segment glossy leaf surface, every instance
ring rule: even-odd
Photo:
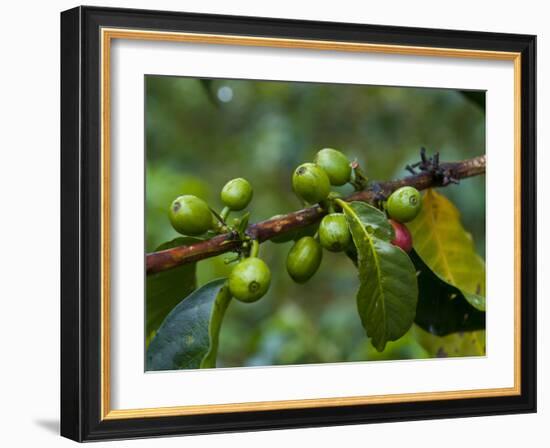
[[[146,356],[146,364],[147,370],[166,370],[208,368],[216,367],[216,359],[219,333],[223,317],[231,298],[226,284],[227,280],[222,278],[210,282],[193,292],[183,300],[169,313],[149,345]]]
[[[383,351],[387,342],[397,340],[407,332],[414,321],[418,292],[415,268],[406,253],[376,235],[387,238],[391,237],[391,226],[386,219],[382,220],[377,210],[365,204],[355,202],[348,204],[339,201],[346,216],[357,252],[360,286],[357,295],[357,306],[362,323],[375,348],[379,351]]]

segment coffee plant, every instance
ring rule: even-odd
[[[156,370],[215,367],[219,335],[224,314],[232,299],[247,303],[260,301],[269,289],[273,270],[282,267],[267,265],[260,255],[261,244],[269,240],[276,243],[293,241],[286,260],[286,272],[295,283],[304,284],[313,281],[323,259],[323,251],[336,252],[351,259],[358,272],[357,311],[367,336],[378,352],[384,351],[387,343],[401,339],[414,323],[434,335],[443,336],[485,328],[485,268],[483,260],[476,254],[470,234],[462,227],[458,211],[450,201],[435,189],[485,172],[485,156],[446,165],[439,162],[439,154],[427,158],[424,148],[419,162],[406,167],[412,175],[396,181],[374,182],[369,180],[357,161],[349,161],[344,153],[326,147],[318,152],[313,162],[306,162],[296,168],[291,177],[293,191],[308,207],[255,224],[249,224],[249,213],[243,211],[252,204],[253,186],[244,178],[231,179],[221,190],[220,197],[223,208],[218,212],[201,199],[191,195],[181,195],[169,207],[169,218],[173,228],[183,236],[162,245],[147,257],[146,326],[147,370]],[[202,259],[229,252],[233,253],[225,259],[234,266],[228,278],[216,279],[197,289],[195,275],[196,263]],[[345,198],[331,188],[351,183],[356,192]]]

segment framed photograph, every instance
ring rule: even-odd
[[[61,13],[62,328],[61,333],[61,434],[76,441],[536,412],[536,269],[535,36],[88,7],[79,7]]]

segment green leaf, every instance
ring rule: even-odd
[[[350,207],[352,208],[359,219],[363,224],[368,232],[383,240],[390,241],[395,237],[394,230],[383,212],[376,208],[364,202],[354,201],[349,203]],[[356,267],[358,266],[357,253],[356,246],[352,245],[346,250],[346,254]]]
[[[364,202],[354,201],[349,203],[349,205],[357,218],[363,225],[367,232],[371,235],[388,242],[394,239],[395,235],[394,231],[385,214],[378,209]]]
[[[447,357],[482,356],[486,355],[485,342],[485,331],[482,330],[478,331],[464,332],[456,333],[441,337],[429,333],[420,328],[415,326],[413,329],[417,340],[422,347],[429,353],[430,357],[438,357],[442,358]]]
[[[416,309],[418,292],[415,268],[406,253],[386,240],[381,239],[375,235],[389,236],[385,225],[376,213],[359,203],[346,204],[342,201],[338,201],[346,216],[357,251],[358,259],[360,287],[357,296],[357,304],[362,323],[375,348],[379,351],[383,351],[387,342],[397,340],[407,332],[413,323]]]
[[[424,195],[422,209],[419,214],[408,226],[413,236],[414,248],[421,259],[441,280],[459,289],[467,301],[479,311],[485,311],[485,263],[475,251],[471,235],[462,227],[459,211],[448,199],[433,189],[428,189]]]
[[[166,370],[208,368],[215,367],[218,343],[219,333],[223,317],[231,298],[226,283],[228,279],[222,278],[210,282],[195,291],[177,305],[168,315],[152,340],[147,351],[146,360],[147,370]]]
[[[169,270],[146,276],[146,329],[147,345],[167,315],[182,299],[190,294],[196,287],[196,263],[189,263]],[[155,251],[165,250],[174,247],[188,245],[201,240],[196,238],[188,237],[180,237],[163,244],[158,247]]]
[[[419,292],[415,323],[430,333],[441,336],[453,333],[485,329],[485,313],[472,306],[459,289],[444,281],[433,272],[422,260],[413,249],[409,255],[414,264],[417,271],[418,286]]]

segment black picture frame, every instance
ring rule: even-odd
[[[77,441],[150,437],[154,436],[306,427],[536,412],[536,115],[536,36],[527,35],[290,20],[92,7],[78,7],[61,13],[61,340],[61,435]],[[101,262],[100,243],[101,230],[100,75],[100,31],[103,27],[314,40],[321,40],[496,51],[521,53],[521,357],[520,361],[521,395],[509,396],[280,410],[101,420]]]

